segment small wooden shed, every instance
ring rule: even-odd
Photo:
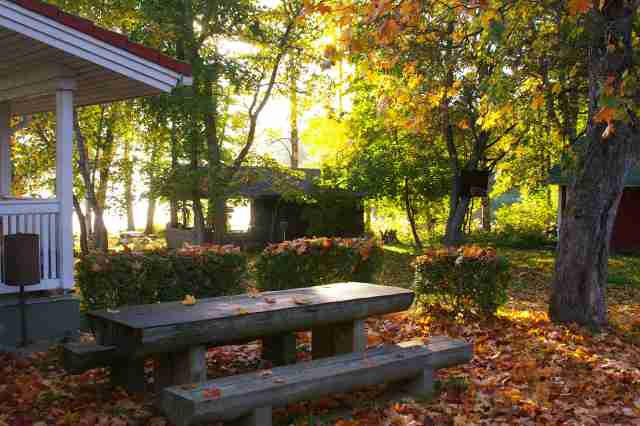
[[[244,167],[239,170],[227,195],[229,199],[238,198],[248,200],[251,208],[251,218],[249,231],[245,233],[227,233],[227,242],[256,245],[311,236],[317,232],[330,235],[321,236],[355,237],[363,235],[365,231],[364,217],[363,194],[328,188],[322,188],[317,182],[321,171],[317,169],[294,169],[292,174],[285,171],[262,167]],[[323,208],[318,198],[327,196],[336,201],[330,212]],[[166,235],[186,235],[190,230],[173,230],[169,224]],[[185,242],[184,239],[172,241],[167,237],[168,246],[173,247]],[[202,198],[206,197],[208,183],[203,178],[202,189]],[[177,194],[182,199],[189,199],[189,193]],[[332,226],[317,226],[323,220]]]
[[[610,245],[611,249],[616,252],[631,252],[640,251],[640,168],[636,168],[630,172],[625,181],[625,187],[618,211],[612,234]],[[550,184],[559,186],[558,219],[558,229],[560,229],[566,202],[567,187],[571,178],[562,172],[560,166],[556,166],[551,171],[549,180]]]

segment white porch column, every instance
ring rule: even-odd
[[[59,233],[60,251],[59,255],[61,284],[64,289],[72,288],[74,283],[73,276],[74,263],[73,254],[73,164],[74,98],[75,82],[71,80],[61,80],[56,93],[56,113],[57,117],[56,136],[56,157],[57,161],[56,172],[56,195],[60,204],[59,227]]]
[[[10,122],[11,116],[9,103],[0,103],[0,195],[11,195],[11,186],[12,182],[11,169],[11,148],[10,144],[11,134],[11,124]]]

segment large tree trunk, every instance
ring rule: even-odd
[[[640,160],[640,136],[638,132],[638,120],[635,114],[621,106],[619,113],[624,112],[625,120],[610,121],[609,125],[596,122],[596,118],[602,106],[599,102],[602,90],[609,90],[613,93],[620,93],[623,73],[632,67],[632,22],[636,13],[635,6],[625,6],[625,2],[609,2],[602,11],[595,9],[591,11],[591,26],[587,29],[592,45],[589,49],[589,122],[587,135],[580,146],[576,147],[577,158],[575,176],[567,191],[567,198],[560,233],[549,315],[554,321],[573,322],[598,328],[607,324],[607,306],[605,298],[608,270],[609,244],[627,173]]]
[[[624,179],[632,165],[632,159],[638,157],[637,143],[627,129],[619,128],[616,137],[605,142],[600,137],[604,126],[598,126],[591,133],[586,141],[587,145],[581,155],[583,163],[574,182],[569,187],[567,193],[567,201],[561,225],[550,310],[550,316],[554,321],[571,322],[598,327],[607,324],[607,308],[605,295],[608,272],[609,244],[619,204],[624,188]]]

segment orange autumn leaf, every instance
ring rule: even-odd
[[[609,107],[603,107],[593,118],[594,122],[599,123],[607,123],[612,122],[616,112],[616,109]]]
[[[594,7],[593,0],[570,0],[568,5],[569,13],[574,16],[576,15],[585,13]]]
[[[380,29],[380,33],[381,37],[388,40],[391,39],[399,33],[401,28],[397,21],[391,17],[382,25]]]

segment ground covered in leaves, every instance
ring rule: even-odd
[[[612,259],[612,278],[608,292],[611,327],[598,335],[584,328],[551,324],[546,315],[546,311],[553,256],[547,251],[509,252],[514,276],[509,303],[494,319],[480,320],[453,318],[443,313],[411,312],[368,320],[370,345],[442,334],[474,341],[475,356],[471,364],[439,372],[438,395],[431,401],[416,401],[380,387],[289,406],[276,412],[276,424],[285,425],[513,425],[640,425],[640,258],[624,257]],[[67,375],[59,366],[57,352],[53,350],[24,358],[0,353],[0,425],[142,425],[160,426],[169,424],[152,408],[151,397],[131,396],[109,386],[106,370],[94,370],[81,375]],[[208,352],[209,376],[214,377],[267,368],[259,359],[260,343],[212,349]],[[411,255],[395,250],[392,264],[382,272],[381,281],[386,283],[410,281],[409,266]],[[299,335],[299,359],[308,359],[310,351],[309,334]],[[148,363],[149,374],[154,366]]]

